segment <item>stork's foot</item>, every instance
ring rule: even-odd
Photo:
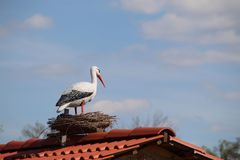
[[[81,114],[84,114],[84,106],[81,106]]]
[[[84,114],[84,102],[82,102],[81,107],[82,114]]]

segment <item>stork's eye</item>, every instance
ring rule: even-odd
[[[99,74],[100,73],[100,69],[98,69]]]

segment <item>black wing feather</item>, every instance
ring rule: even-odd
[[[87,97],[93,94],[93,92],[82,92],[75,90],[73,90],[67,94],[65,94],[61,95],[61,96],[57,103],[56,102],[56,106],[60,106],[73,101]]]

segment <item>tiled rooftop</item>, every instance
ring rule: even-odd
[[[110,159],[115,158],[128,153],[132,153],[133,151],[138,150],[147,145],[153,143],[171,152],[178,153],[181,155],[186,151],[196,157],[204,157],[204,159],[221,160],[218,158],[208,154],[201,148],[192,144],[183,141],[175,137],[175,132],[169,128],[137,128],[132,130],[124,129],[117,129],[106,132],[91,133],[87,135],[79,135],[69,136],[66,141],[65,146],[62,146],[61,139],[57,138],[39,139],[30,139],[26,141],[11,141],[6,144],[0,146],[0,160],[16,159],[35,160],[55,160],[78,160],[97,159],[101,160],[106,159]]]

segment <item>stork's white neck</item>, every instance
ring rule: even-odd
[[[91,70],[90,75],[91,73],[91,83],[95,86],[97,86],[97,78],[96,71],[95,70]]]

